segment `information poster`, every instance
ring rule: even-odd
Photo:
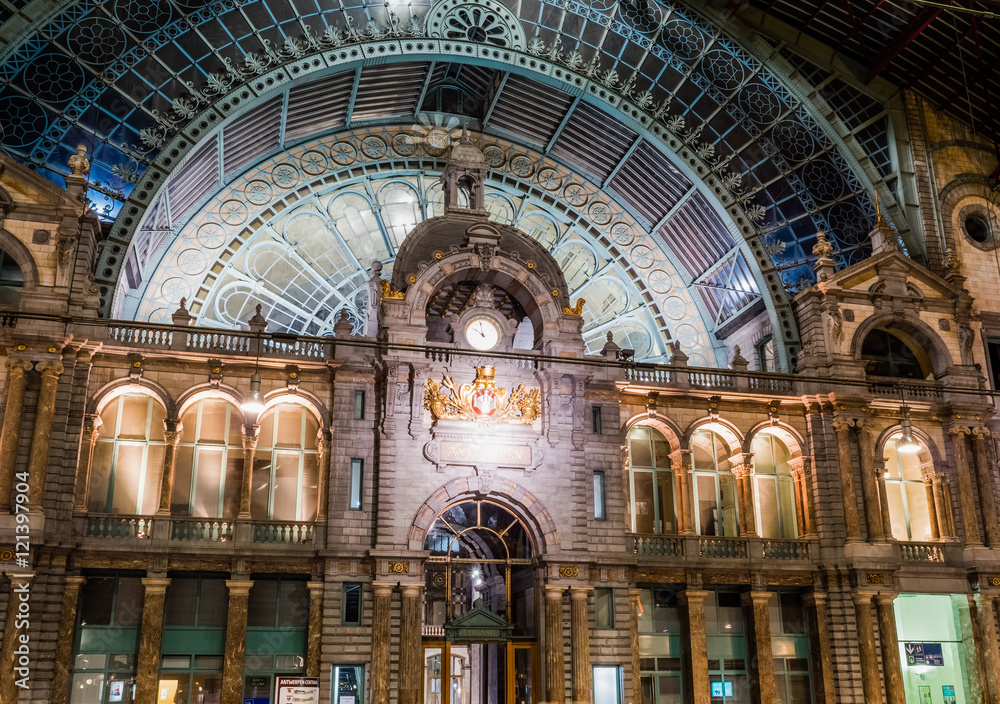
[[[305,677],[297,675],[276,675],[276,704],[320,704],[320,679],[315,677]]]
[[[955,687],[952,685],[942,685],[943,700],[944,704],[956,704],[957,700],[956,701]]]
[[[931,687],[927,685],[922,685],[918,687],[919,691],[919,704],[933,704],[932,699],[931,691]]]

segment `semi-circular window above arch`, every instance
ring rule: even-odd
[[[867,376],[918,379],[925,379],[931,376],[933,371],[928,353],[908,335],[900,331],[883,328],[877,328],[868,333],[862,344],[861,355]]]

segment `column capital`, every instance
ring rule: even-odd
[[[982,426],[977,426],[972,428],[971,429],[971,433],[974,440],[982,440],[991,436],[991,432],[989,428]]]
[[[145,588],[145,592],[147,596],[154,594],[165,594],[167,588],[171,582],[171,578],[148,577],[140,579]]]
[[[593,587],[589,585],[573,585],[569,587],[571,599],[575,600],[580,599],[588,599],[590,594],[593,590]]]
[[[875,594],[874,592],[858,592],[856,591],[851,593],[851,597],[854,602],[855,606],[870,605]]]
[[[957,438],[967,436],[971,434],[971,429],[967,426],[957,425],[953,425],[948,429],[948,433],[952,436]]]
[[[31,361],[19,358],[7,358],[5,365],[8,371],[8,375],[21,375],[31,370],[33,366]]]
[[[231,596],[241,596],[248,595],[249,592],[254,583],[252,580],[238,579],[230,579],[225,582]]]
[[[545,584],[544,587],[546,599],[562,599],[564,593],[567,587],[564,585],[559,585]]]
[[[103,421],[98,414],[85,414],[82,432],[83,438],[85,442],[94,442],[100,436],[100,430],[103,425]]]
[[[628,589],[629,601],[638,601],[641,596],[643,590],[635,587],[631,587]]]
[[[244,451],[251,451],[255,450],[259,440],[259,425],[244,425],[241,437]]]
[[[685,589],[678,592],[676,596],[679,602],[683,605],[689,605],[704,601],[707,597],[709,592],[706,590],[701,590]]]
[[[376,597],[383,596],[390,596],[395,588],[395,583],[379,582],[372,582],[372,586],[373,592]]]
[[[401,593],[403,598],[418,598],[424,586],[423,584],[417,584],[409,583],[409,584],[400,584]]]
[[[898,596],[898,592],[880,592],[874,595],[873,599],[877,605],[882,606],[887,604],[892,605],[893,600]]]
[[[832,425],[835,431],[839,433],[846,432],[850,430],[853,426],[852,421],[846,418],[838,417],[833,421]]]
[[[164,426],[165,428],[163,432],[164,442],[168,445],[172,445],[176,447],[179,443],[182,432],[182,427],[179,421],[174,422],[172,426],[168,426],[168,421],[164,419]]]
[[[37,363],[36,368],[44,378],[49,378],[53,379],[57,378],[64,373],[65,369],[61,361],[57,360],[51,360]]]
[[[755,606],[759,604],[768,605],[774,593],[769,591],[761,590],[751,590],[740,593],[741,603],[745,606],[753,605]]]
[[[311,596],[318,594],[322,595],[325,588],[325,582],[321,581],[308,581],[306,584]]]
[[[71,576],[67,576],[64,581],[64,589],[69,590],[79,590],[83,584],[87,581],[87,577],[80,575],[73,575]]]

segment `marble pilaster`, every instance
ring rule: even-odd
[[[705,601],[708,591],[687,589],[677,593],[680,621],[681,643],[685,643],[688,647],[682,649],[682,670],[683,690],[685,694],[685,704],[710,704],[710,684],[708,671],[705,611]]]
[[[243,704],[243,679],[245,667],[246,635],[248,616],[249,591],[253,585],[253,581],[242,579],[226,580],[229,595],[221,698],[220,704]]]
[[[836,704],[836,692],[831,647],[826,593],[814,591],[803,595],[803,604],[805,608],[810,642],[810,651],[813,661],[813,687],[816,704]]]
[[[989,429],[984,427],[977,427],[972,429],[972,442],[975,470],[979,491],[979,495],[985,527],[986,543],[990,548],[1000,548],[1000,519],[997,514],[997,507],[994,482],[991,471],[988,443]]]
[[[872,611],[872,594],[865,592],[856,592],[851,595],[854,603],[862,688],[865,702],[882,702],[882,688],[880,680],[878,657],[876,652]]]
[[[983,673],[983,680],[981,684],[983,692],[983,704],[1000,704],[1000,650],[996,625],[995,609],[996,595],[992,593],[981,592],[968,597],[977,653]]]
[[[856,492],[854,476],[854,465],[850,443],[851,426],[849,421],[845,419],[836,419],[833,424],[837,439],[838,458],[846,537],[846,542],[860,541],[861,537],[859,516],[856,501]]]
[[[373,586],[373,609],[371,639],[371,704],[389,704],[390,664],[391,603],[394,584],[375,582]]]
[[[747,642],[750,682],[750,697],[752,704],[769,704],[778,700],[774,673],[771,640],[769,609],[769,601],[775,595],[767,591],[751,591],[740,594],[745,619],[750,631],[747,635]]]
[[[875,465],[874,450],[874,441],[871,430],[865,422],[858,422],[857,435],[863,499],[866,528],[869,542],[884,542],[886,535],[883,523],[883,513],[879,489],[879,479]]]
[[[952,445],[959,491],[959,503],[962,515],[965,537],[965,545],[970,546],[979,546],[983,544],[971,471],[968,460],[968,444],[966,438],[970,433],[970,428],[962,426],[953,426],[949,430],[952,440]]]
[[[239,511],[237,518],[243,520],[249,520],[251,516],[251,504],[252,478],[256,447],[259,439],[259,426],[253,425],[245,425],[242,440],[244,452],[244,463],[242,475]]]
[[[402,593],[399,656],[399,704],[420,704],[422,693],[423,674],[421,652],[422,647],[421,622],[421,584],[405,584],[400,587]]]
[[[310,604],[307,637],[306,672],[307,677],[316,677],[320,676],[323,607],[324,581],[310,581],[306,583],[309,591]]]
[[[15,681],[24,674],[17,672],[15,668],[21,666],[18,653],[16,651],[20,644],[19,637],[26,630],[27,622],[18,618],[19,604],[23,602],[30,604],[31,588],[34,581],[34,574],[27,573],[23,574],[8,575],[11,582],[11,588],[6,614],[2,645],[0,649],[0,702],[17,702],[19,688]],[[37,658],[37,651],[28,655],[34,654]]]
[[[545,585],[545,690],[546,696],[545,701],[554,704],[563,704],[565,697],[564,673],[565,667],[563,652],[563,619],[562,612],[564,587]]]
[[[145,588],[140,635],[139,653],[137,666],[135,704],[156,704],[158,700],[158,681],[166,589],[171,581],[167,578],[144,578],[142,582]]]
[[[931,533],[931,540],[937,540],[941,538],[941,532],[937,507],[938,499],[934,487],[934,480],[932,476],[926,475],[922,479],[925,491],[925,498],[928,508],[928,515]]]
[[[630,587],[628,594],[629,598],[630,632],[630,671],[634,699],[638,701],[641,690],[641,676],[639,630],[639,618],[641,607],[640,598],[642,590]]]
[[[17,359],[7,359],[6,366],[8,371],[7,384],[7,396],[2,427],[0,431],[0,507],[9,508],[12,494],[14,471],[16,463],[26,381],[26,373],[32,366],[29,361]]]
[[[572,675],[573,702],[589,702],[591,698],[592,679],[590,653],[589,598],[591,587],[582,587],[574,586],[570,588],[571,608],[571,629]]]
[[[58,634],[53,662],[53,673],[50,694],[51,702],[64,702],[68,700],[70,684],[70,672],[73,666],[72,655],[80,589],[87,579],[82,576],[67,576],[64,583]]]
[[[887,704],[905,704],[905,695],[903,685],[895,617],[893,604],[896,594],[892,593],[878,593],[874,598],[878,620],[882,660],[882,665],[886,699]]]
[[[41,386],[39,394],[27,470],[29,477],[28,507],[41,510],[47,474],[53,420],[55,408],[56,390],[59,378],[65,369],[60,361],[38,363],[37,368],[41,373]]]

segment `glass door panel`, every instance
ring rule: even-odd
[[[510,670],[511,681],[508,688],[510,693],[507,704],[534,704],[533,696],[534,688],[534,647],[530,645],[512,645],[513,655],[513,666]]]
[[[423,655],[424,661],[424,675],[423,704],[447,704],[444,699],[441,686],[442,680],[442,661],[444,648],[440,646],[425,646]]]

